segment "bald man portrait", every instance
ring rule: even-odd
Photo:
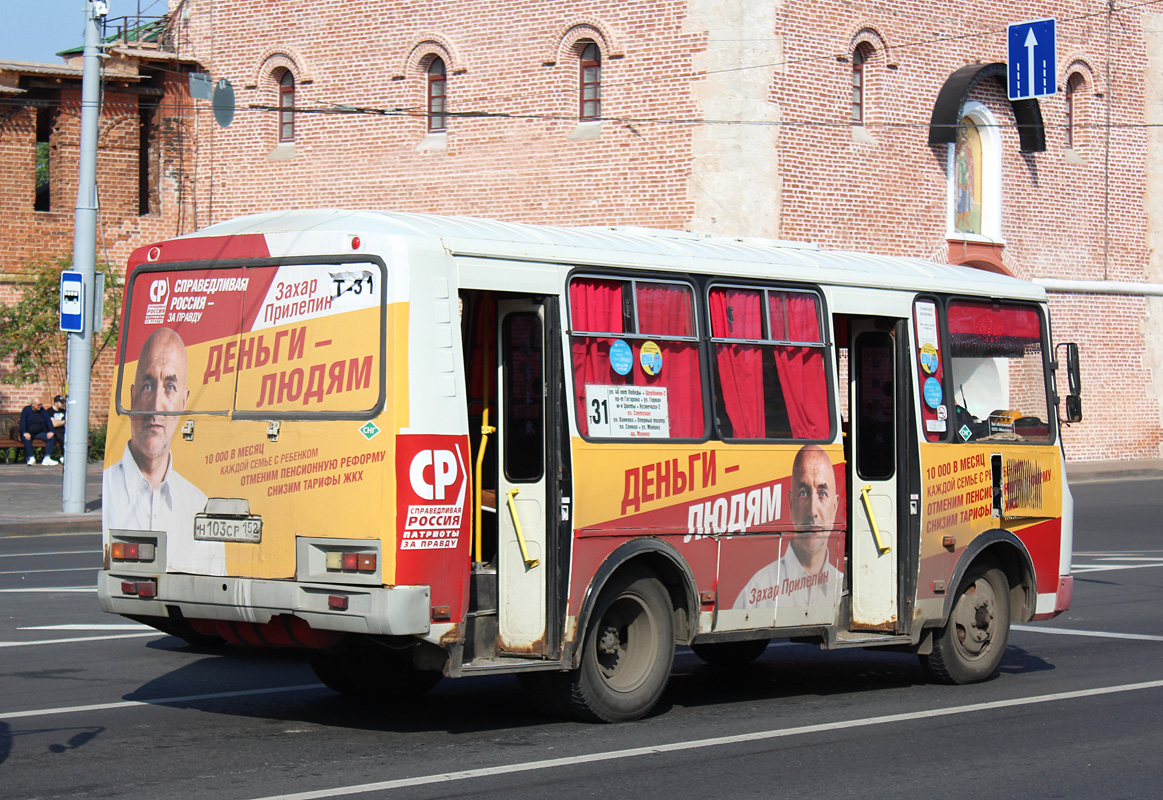
[[[737,598],[733,608],[834,606],[842,590],[842,572],[828,560],[828,547],[838,509],[838,495],[833,465],[826,451],[818,445],[804,445],[797,454],[793,466],[789,490],[789,509],[791,522],[796,531],[782,558],[760,569],[749,581]]]
[[[130,389],[130,438],[120,460],[105,470],[103,476],[103,512],[105,529],[166,531],[167,571],[219,575],[225,574],[225,547],[221,541],[196,541],[193,536],[194,515],[204,510],[208,496],[174,470],[171,450],[171,441],[190,394],[187,384],[187,357],[185,343],[173,329],[159,328],[146,339],[139,355],[133,384]]]

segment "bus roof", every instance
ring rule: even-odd
[[[183,238],[311,231],[437,239],[453,255],[587,266],[632,266],[685,273],[708,272],[741,277],[809,281],[826,284],[955,293],[1045,301],[1045,289],[1033,283],[977,269],[907,257],[885,256],[853,251],[828,251],[811,244],[756,238],[701,237],[691,233],[634,228],[557,227],[460,216],[366,210],[323,209],[268,212],[219,223]]]

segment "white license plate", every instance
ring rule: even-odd
[[[194,538],[200,540],[238,541],[256,543],[261,541],[261,534],[262,526],[260,518],[223,518],[196,516],[194,522]]]

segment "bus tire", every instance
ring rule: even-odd
[[[568,700],[574,714],[588,721],[617,722],[638,719],[650,711],[661,697],[670,676],[675,648],[673,608],[667,591],[654,576],[635,571],[627,571],[613,577],[602,592],[588,624],[579,668],[570,674]]]
[[[395,652],[380,648],[354,645],[311,651],[310,665],[321,682],[329,688],[343,695],[397,703],[407,703],[423,695],[437,684],[442,676],[440,672],[419,670],[413,668],[409,652]]]
[[[923,666],[935,681],[948,684],[964,684],[986,680],[996,672],[1003,656],[1010,628],[1009,585],[1004,572],[991,564],[974,564],[962,580],[950,616],[945,625],[935,634],[931,654],[921,656]]]
[[[691,645],[692,651],[701,659],[712,666],[723,667],[737,667],[746,665],[754,661],[762,655],[770,642],[769,638],[739,641],[708,643],[696,643]]]

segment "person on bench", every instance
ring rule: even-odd
[[[45,443],[44,456],[41,462],[44,465],[55,465],[59,463],[50,457],[56,442],[51,416],[39,399],[35,399],[22,410],[19,421],[19,430],[28,465],[36,464],[33,441],[41,438]]]

